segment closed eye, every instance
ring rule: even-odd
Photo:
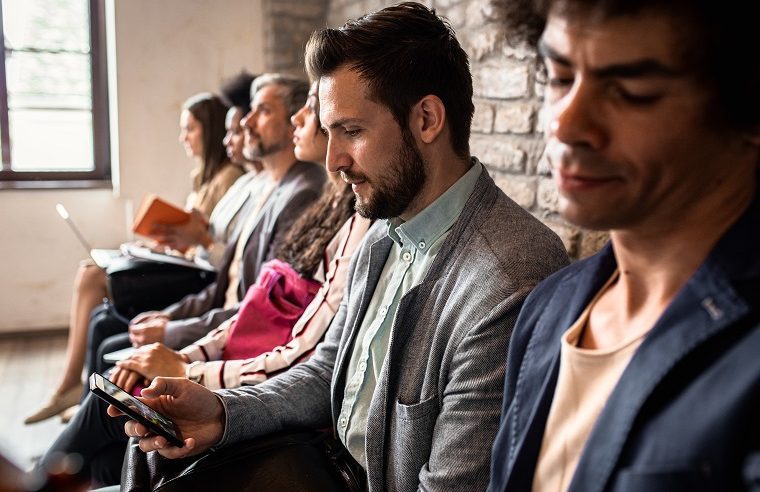
[[[645,106],[653,104],[660,100],[662,96],[661,92],[645,93],[635,93],[625,89],[625,88],[618,86],[614,86],[612,89],[613,95],[626,103],[637,106]]]
[[[563,88],[571,86],[573,82],[573,78],[565,78],[553,77],[548,80],[549,86],[555,88]]]

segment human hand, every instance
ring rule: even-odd
[[[173,377],[184,377],[187,365],[185,357],[178,352],[170,349],[161,343],[154,343],[141,347],[128,358],[117,362],[116,365],[118,369],[138,373],[150,380],[160,376]]]
[[[109,376],[109,379],[117,386],[130,393],[134,387],[139,382],[143,382],[144,386],[145,383],[143,375],[137,372],[116,367],[115,367]]]
[[[169,319],[168,315],[161,311],[157,311],[147,311],[139,314],[134,317],[130,322],[130,324],[137,324],[145,322],[154,319],[163,317],[164,318]]]
[[[198,245],[208,247],[213,241],[212,237],[208,230],[209,223],[207,218],[199,210],[193,209],[190,212],[190,217],[188,221],[182,224],[157,224],[153,226],[150,232],[151,236],[160,243],[172,249],[184,252],[191,247]]]
[[[223,436],[225,423],[224,407],[219,399],[214,393],[202,386],[183,378],[171,378],[157,377],[150,386],[142,391],[141,401],[175,422],[186,444],[181,448],[171,445],[164,437],[151,434],[147,428],[138,422],[130,420],[125,423],[125,433],[131,437],[138,437],[140,449],[146,452],[156,450],[165,458],[173,459],[202,453],[219,442]],[[109,416],[115,417],[122,414],[116,407],[109,406],[107,411]]]
[[[129,332],[129,338],[132,345],[136,347],[158,342],[163,342],[166,326],[168,322],[168,317],[166,315],[152,318],[136,323],[131,323],[128,328]]]

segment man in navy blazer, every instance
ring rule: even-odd
[[[545,88],[547,155],[560,196],[560,212],[568,221],[586,228],[610,231],[611,242],[596,255],[567,267],[541,283],[525,301],[510,344],[501,424],[493,449],[490,491],[757,490],[760,486],[760,204],[758,189],[760,145],[760,73],[753,3],[738,2],[549,0],[545,2],[513,1],[505,2],[507,30],[536,44],[548,74]]]

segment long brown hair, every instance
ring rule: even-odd
[[[338,187],[328,180],[324,188],[323,193],[319,200],[309,207],[301,218],[296,221],[287,235],[277,248],[275,257],[289,264],[300,274],[307,277],[312,277],[316,271],[317,267],[323,260],[326,247],[341,227],[354,212],[354,204],[355,196],[349,184],[341,183]]]
[[[196,190],[203,184],[211,180],[228,162],[223,140],[226,133],[225,124],[226,114],[229,108],[222,101],[219,97],[210,93],[200,93],[185,101],[183,108],[190,112],[201,125],[203,132],[203,143],[202,166],[194,184]]]

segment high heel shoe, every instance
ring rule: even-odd
[[[30,415],[24,420],[24,424],[31,424],[45,420],[59,414],[65,410],[79,403],[82,392],[82,388],[78,386],[70,389],[62,394],[54,393],[42,407]]]

